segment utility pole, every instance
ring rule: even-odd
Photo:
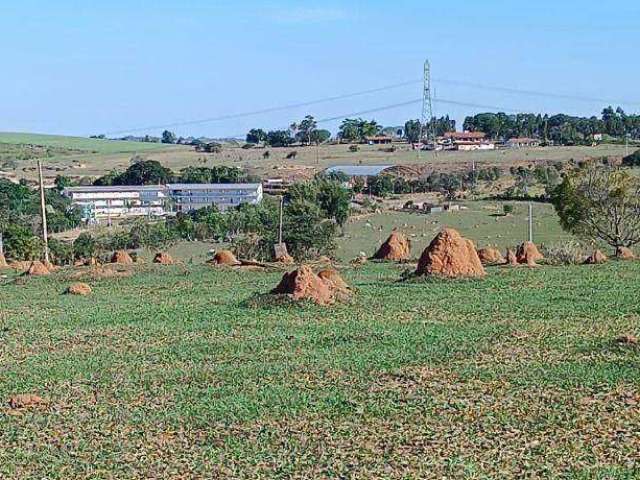
[[[44,246],[44,256],[45,264],[50,264],[48,241],[48,232],[47,223],[46,208],[44,186],[43,181],[42,168],[40,160],[38,160],[37,163],[39,179],[40,189],[41,210],[42,224],[42,234]]]
[[[281,245],[283,241],[283,211],[284,195],[280,195],[280,202],[279,223],[279,230],[278,243]]]
[[[529,241],[533,243],[533,206],[532,202],[529,202],[528,207],[528,227]]]

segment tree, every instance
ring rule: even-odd
[[[624,157],[622,162],[624,166],[635,167],[636,167],[640,166],[640,150],[638,150],[633,153],[625,157]]]
[[[260,129],[251,129],[247,134],[246,138],[246,142],[252,144],[258,144],[263,143],[267,141],[267,134],[264,130]]]
[[[163,166],[158,162],[154,160],[145,160],[137,162],[132,165],[123,173],[112,179],[112,185],[153,185],[169,183],[174,175],[171,170]]]
[[[296,135],[296,139],[302,143],[306,143],[307,145],[311,145],[313,139],[313,135],[317,127],[317,123],[313,116],[308,115],[299,123],[294,125],[296,126],[295,130],[297,131]]]
[[[361,118],[355,119],[346,118],[339,127],[339,137],[344,140],[354,142],[360,142],[364,141],[366,137],[378,135],[382,128],[375,120],[367,121]]]
[[[571,233],[605,243],[617,249],[621,247],[630,247],[640,242],[640,180],[623,170],[591,163],[586,166],[566,175],[561,184],[551,191],[551,200],[560,219],[561,226]]]
[[[404,130],[406,139],[410,143],[416,143],[420,141],[422,128],[419,120],[410,120],[405,123]]]
[[[329,130],[323,129],[319,129],[321,130],[314,130],[311,135],[311,141],[316,144],[321,144],[327,142],[331,137],[331,133]]]
[[[60,192],[69,187],[71,187],[77,185],[77,183],[70,178],[65,176],[59,175],[57,175],[54,182],[56,190]]]
[[[176,134],[170,131],[166,130],[162,132],[162,143],[169,144],[175,144],[177,140]]]
[[[267,135],[267,142],[270,146],[275,147],[284,147],[288,146],[292,144],[294,139],[292,138],[289,130],[277,130],[273,131],[269,131]]]

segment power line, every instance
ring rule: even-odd
[[[376,88],[334,96],[308,101],[280,106],[273,107],[252,111],[223,115],[215,117],[150,126],[133,128],[116,131],[106,132],[105,135],[115,135],[119,134],[143,131],[155,130],[175,127],[201,124],[246,117],[298,108],[324,103],[366,95],[399,88],[405,86],[413,85],[421,82],[421,80],[408,81]]]
[[[595,97],[571,95],[545,92],[533,90],[520,89],[497,86],[491,86],[469,82],[444,79],[433,79],[434,82],[451,85],[468,87],[482,90],[493,91],[510,94],[551,98],[579,101],[591,103],[636,105],[640,105],[640,102],[620,99],[614,100]]]

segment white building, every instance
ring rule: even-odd
[[[141,216],[161,216],[171,212],[186,212],[208,206],[215,205],[222,211],[235,207],[243,203],[257,204],[261,202],[263,197],[262,184],[173,184],[154,186],[102,186],[68,187],[62,193],[71,199],[73,204],[83,209],[83,219],[97,222],[101,219],[112,219]]]
[[[68,187],[62,193],[71,199],[73,204],[82,208],[84,218],[88,220],[97,220],[107,218],[132,217],[139,216],[157,216],[165,214],[166,202],[166,191],[164,186],[88,186],[84,187]]]
[[[171,199],[176,212],[185,212],[198,209],[203,207],[215,205],[221,212],[245,203],[254,204],[258,204],[262,201],[263,195],[263,186],[259,183],[242,183],[234,184],[230,183],[228,184],[168,184],[166,187],[168,195]]]

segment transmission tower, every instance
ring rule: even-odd
[[[424,66],[424,83],[422,112],[421,125],[421,132],[420,139],[425,138],[428,143],[435,140],[432,135],[432,126],[431,124],[433,116],[432,103],[431,82],[430,69],[430,64],[428,60],[426,60]]]

